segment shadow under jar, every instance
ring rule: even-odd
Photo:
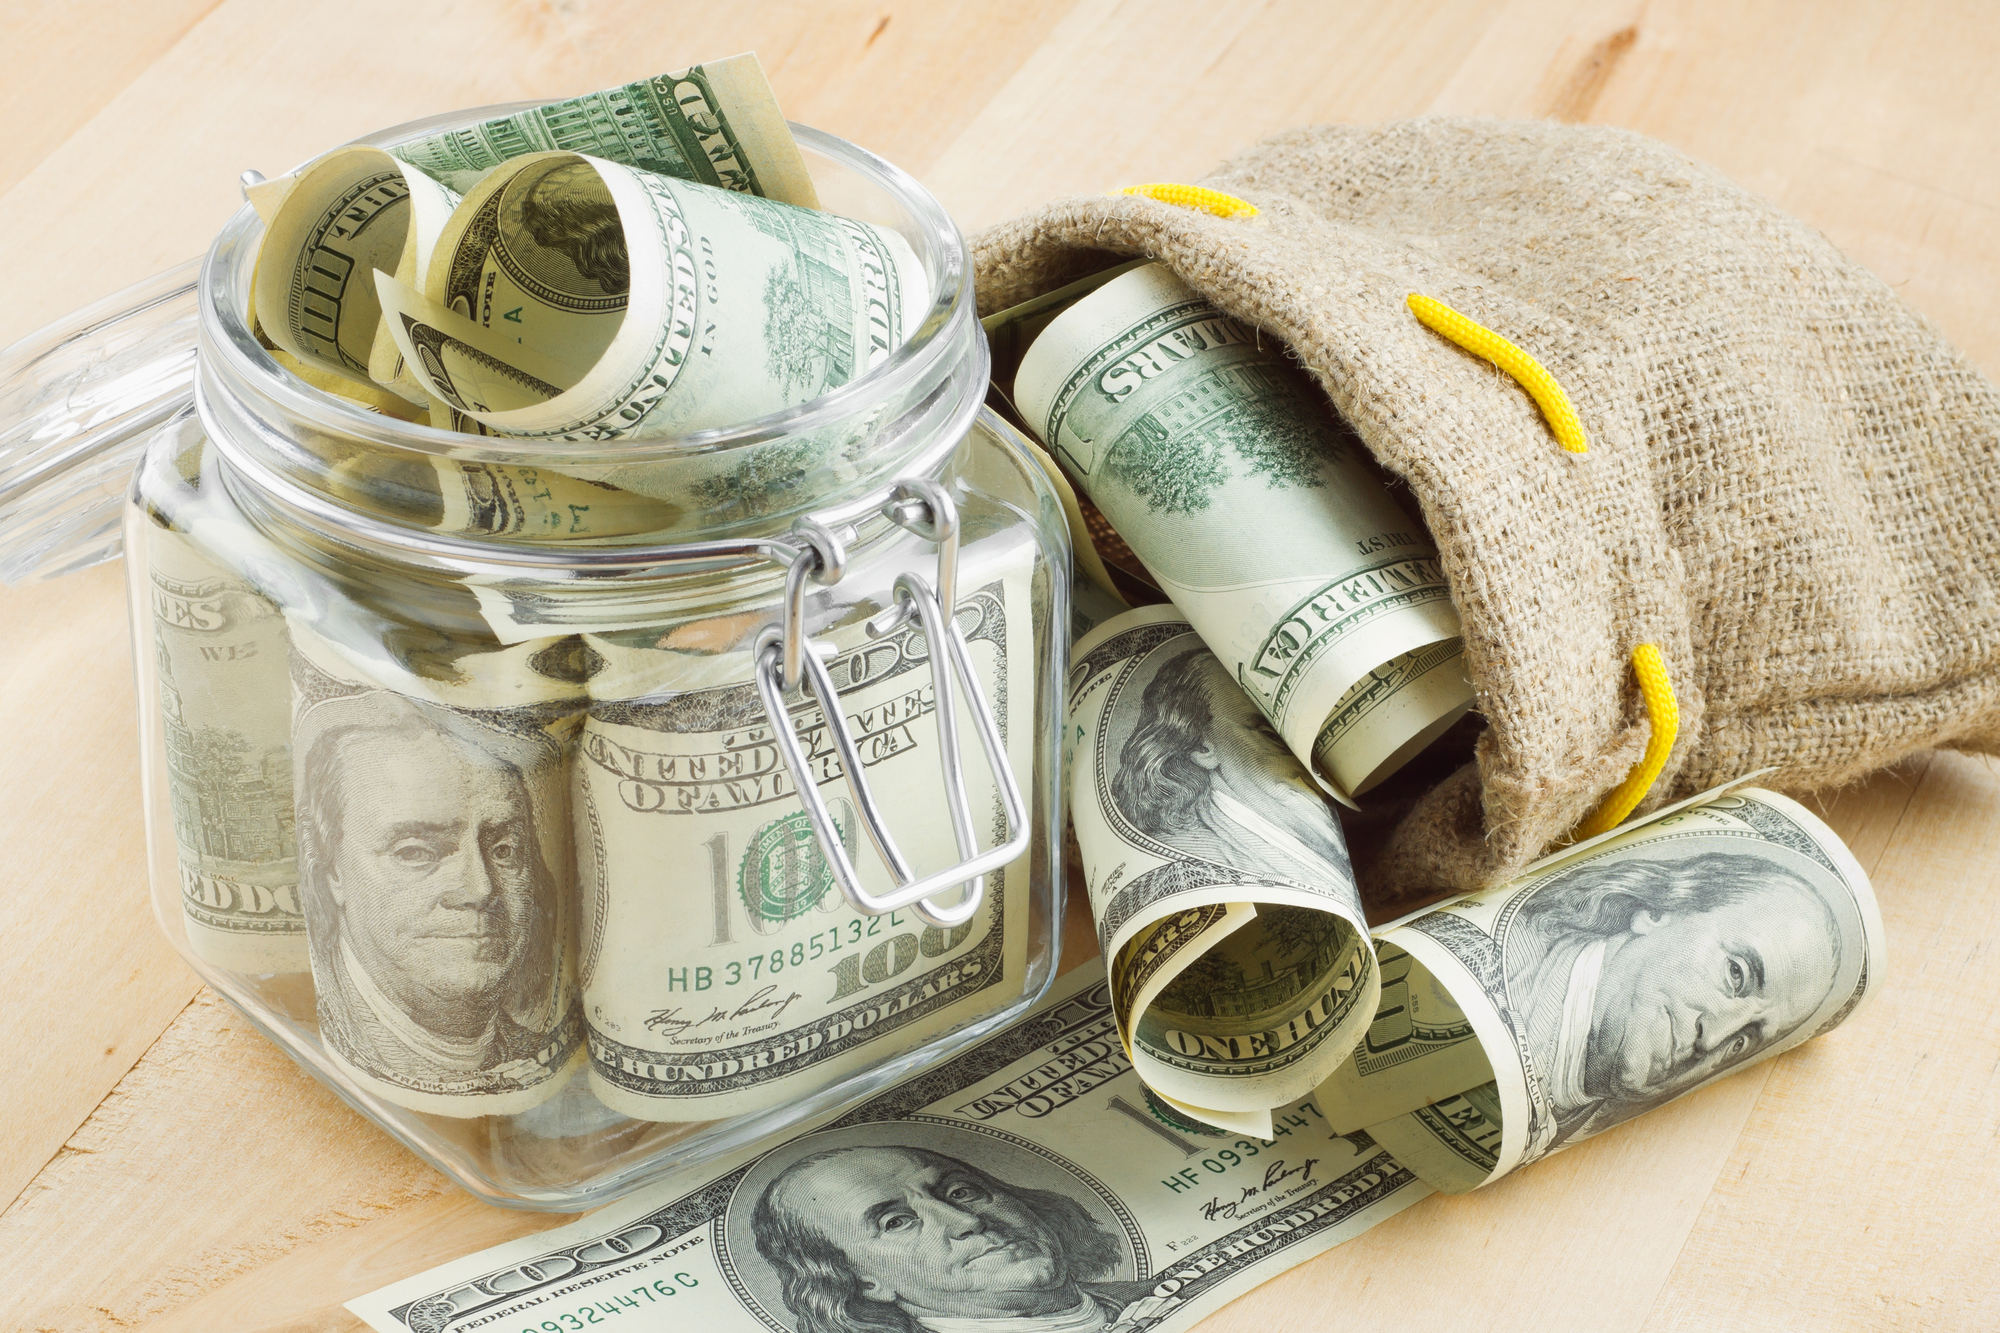
[[[1060,907],[1058,755],[1070,553],[1061,509],[1010,429],[982,407],[988,368],[963,241],[936,201],[903,172],[835,137],[794,127],[825,207],[902,234],[936,297],[912,339],[873,368],[804,405],[731,428],[659,440],[579,444],[477,437],[400,422],[307,386],[274,363],[245,319],[262,224],[247,206],[220,233],[195,282],[200,346],[193,401],[152,435],[134,475],[125,515],[154,905],[167,934],[202,977],[337,1094],[478,1197],[513,1207],[577,1210],[849,1103],[1021,1014],[1054,975]],[[379,145],[496,114],[485,108],[385,132]]]

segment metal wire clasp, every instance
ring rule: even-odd
[[[838,582],[846,571],[846,545],[832,527],[809,518],[793,526],[798,548],[787,569],[784,623],[767,628],[756,641],[754,677],[778,746],[834,878],[848,902],[865,915],[880,915],[909,906],[927,924],[948,929],[970,920],[983,902],[986,875],[1021,856],[1030,840],[1025,807],[966,641],[953,616],[959,529],[955,506],[943,486],[926,478],[899,482],[880,511],[887,519],[939,546],[936,587],[914,573],[899,574],[894,584],[895,605],[866,625],[870,637],[880,637],[916,618],[930,650],[942,776],[960,863],[918,879],[886,826],[828,669],[806,632],[804,610],[807,579],[826,586]],[[896,880],[897,888],[878,897],[864,888],[819,788],[809,757],[783,700],[786,692],[801,685],[815,698],[870,841]],[[1001,799],[1008,835],[1000,845],[980,853],[966,788],[957,721],[960,689],[970,701],[973,723]],[[962,887],[956,903],[940,901]]]

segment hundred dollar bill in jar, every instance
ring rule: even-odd
[[[1024,964],[1030,907],[1025,859],[987,875],[981,908],[965,923],[940,927],[906,909],[870,916],[842,897],[754,688],[742,683],[746,644],[716,653],[651,649],[686,687],[666,697],[596,704],[584,725],[573,770],[585,933],[583,980],[594,1092],[605,1104],[642,1120],[707,1120],[773,1105],[994,1008]],[[871,639],[857,605],[831,599],[819,609],[829,672],[874,793],[897,815],[903,851],[919,868],[949,865],[957,854],[940,783],[935,647],[916,623]],[[1035,687],[1029,593],[1033,553],[1023,540],[999,540],[988,558],[962,566],[954,618],[1006,737],[1008,765],[1026,771],[1033,736],[1012,716]],[[792,715],[846,851],[853,858],[866,840],[820,705],[802,700]],[[990,775],[968,771],[969,806],[984,830],[1004,829],[1006,818]],[[891,887],[887,866],[864,859],[870,889]]]
[[[719,408],[609,438],[555,429],[533,440],[401,399],[396,381],[354,379],[381,348],[363,307],[322,329],[311,292],[255,317],[262,218],[248,206],[226,228],[194,288],[200,392],[166,404],[125,512],[136,634],[154,904],[164,930],[199,974],[315,1076],[471,1192],[516,1207],[578,1209],[860,1101],[920,1064],[948,1059],[1028,1010],[1055,972],[1059,872],[1058,763],[1070,552],[1060,504],[1016,433],[985,410],[986,364],[963,241],[937,203],[898,170],[835,139],[794,130],[810,194],[686,184],[717,219],[780,219],[715,266],[729,281],[731,365],[692,362],[675,384]],[[531,142],[545,118],[492,107],[370,141],[386,151],[460,130],[504,159],[577,146],[610,163],[605,146]],[[320,208],[305,172],[260,194],[270,213]],[[763,180],[764,153],[733,112],[689,126],[726,133]],[[398,246],[377,237],[383,274],[431,235],[413,214]],[[290,223],[321,252],[363,255],[356,238]]]
[[[358,662],[311,628],[300,626],[293,647],[293,751],[301,836],[300,881],[322,1041],[351,1077],[380,1096],[414,1110],[456,1117],[524,1112],[553,1096],[583,1051],[575,977],[574,877],[565,758],[578,718],[575,683],[541,674],[519,647],[477,663],[460,659],[454,681],[436,682]]]
[[[212,556],[188,533],[200,515],[203,450],[179,431],[152,455],[147,489],[153,503],[129,557],[145,577],[182,912],[191,947],[214,965],[249,973],[300,972],[307,966],[304,918],[299,901],[291,749],[288,633],[282,610],[247,580]]]

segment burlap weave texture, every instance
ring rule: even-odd
[[[1155,256],[1226,311],[1288,343],[1384,467],[1408,481],[1444,557],[1485,729],[1473,763],[1423,798],[1398,828],[1378,875],[1391,895],[1478,887],[1508,876],[1561,840],[1640,759],[1648,731],[1629,656],[1639,642],[1659,644],[1673,677],[1682,722],[1678,742],[1644,809],[1773,764],[1768,784],[1797,791],[1841,783],[1923,747],[2000,749],[2000,392],[1923,318],[1810,227],[1659,142],[1613,128],[1426,118],[1371,127],[1323,126],[1291,131],[1243,152],[1200,183],[1256,203],[1260,217],[1228,220],[1130,195],[1065,199],[973,238],[981,311],[1000,309],[1103,265],[1106,252]],[[1418,323],[1404,303],[1411,291],[1433,296],[1528,349],[1567,390],[1591,438],[1588,455],[1567,454],[1517,383]]]

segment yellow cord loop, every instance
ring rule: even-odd
[[[1200,210],[1225,219],[1256,217],[1259,211],[1255,206],[1237,197],[1204,187],[1173,183],[1154,183],[1124,187],[1121,194],[1141,196],[1172,205]]]
[[[1652,730],[1642,760],[1573,836],[1579,842],[1617,827],[1631,814],[1653,785],[1665,765],[1678,731],[1678,708],[1672,684],[1658,646],[1642,643],[1633,650],[1632,659]]]
[[[1579,455],[1589,452],[1586,433],[1565,391],[1548,371],[1532,356],[1512,342],[1440,302],[1415,292],[1407,296],[1408,307],[1423,324],[1471,353],[1491,361],[1521,384],[1542,412],[1562,448]]]

